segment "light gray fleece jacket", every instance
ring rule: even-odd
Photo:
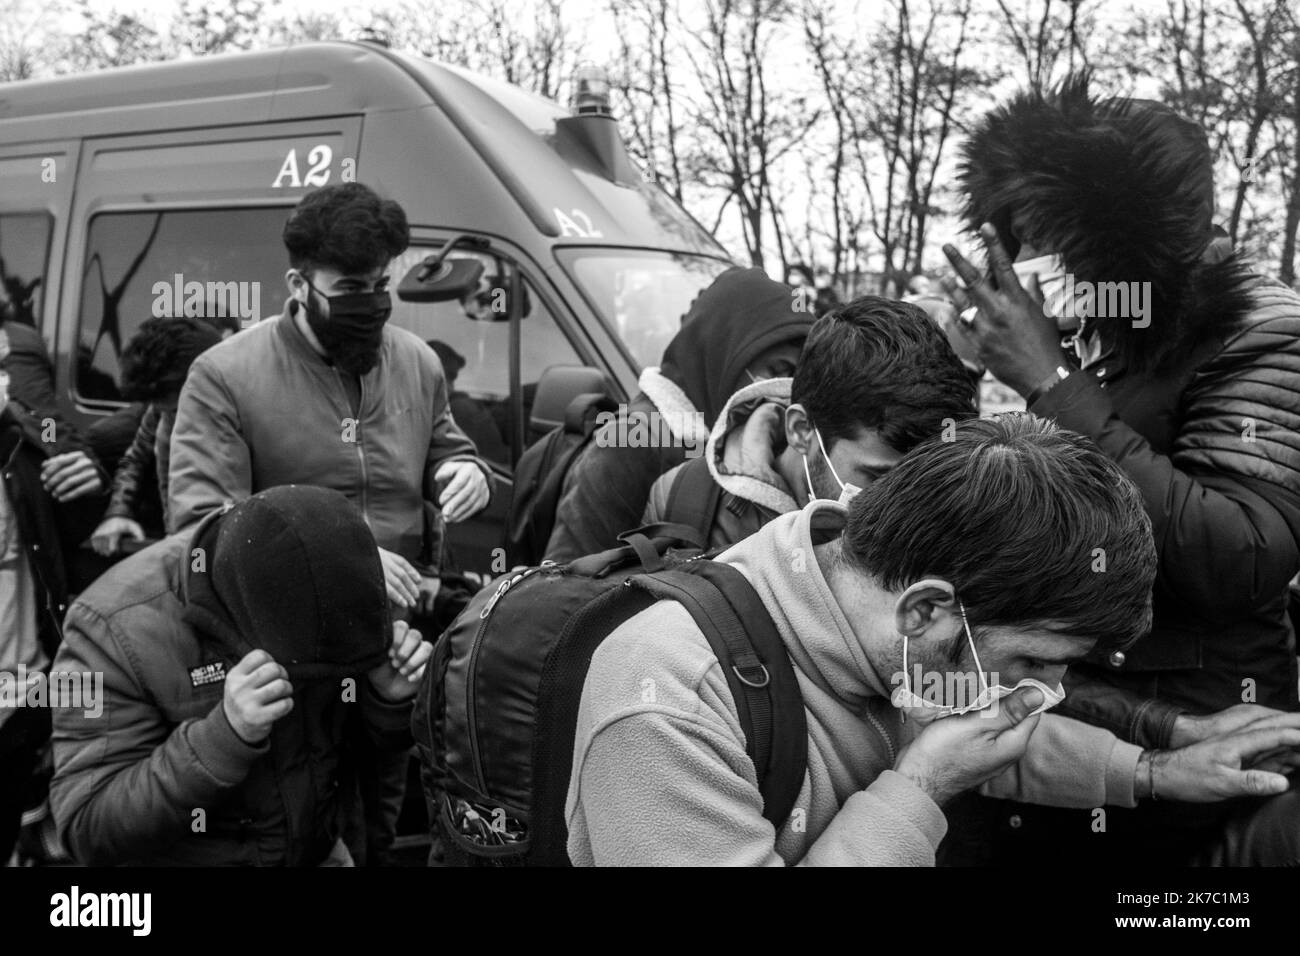
[[[732,696],[715,655],[685,609],[673,601],[658,602],[617,629],[596,651],[583,690],[566,811],[569,855],[574,865],[931,865],[947,824],[939,807],[910,781],[892,770],[899,749],[900,717],[820,570],[812,549],[840,532],[846,511],[836,502],[816,501],[801,511],[784,514],[718,558],[743,572],[761,597],[789,651],[805,703],[808,728],[808,770],[793,812],[778,832],[762,815],[762,801]],[[1140,748],[1118,740],[1110,732],[1048,713],[1041,718],[1022,761],[981,789],[988,795],[1059,806],[1134,805],[1133,781]]]

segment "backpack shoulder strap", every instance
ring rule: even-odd
[[[722,489],[709,470],[707,460],[701,456],[689,460],[678,470],[671,484],[662,521],[686,526],[697,529],[707,545],[721,499]]]
[[[785,646],[758,594],[739,570],[712,560],[696,560],[673,570],[632,577],[631,583],[663,599],[676,600],[687,609],[717,656],[735,701],[746,740],[746,750],[754,764],[764,804],[764,816],[778,829],[788,819],[803,783],[807,765],[807,725],[803,699]]]

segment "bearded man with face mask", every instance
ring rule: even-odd
[[[1300,715],[1283,715],[1266,728],[1224,736],[1176,750],[1144,750],[1099,728],[1046,711],[1061,701],[1065,669],[1094,650],[1124,649],[1149,628],[1156,551],[1138,490],[1090,441],[1030,415],[960,422],[949,436],[930,438],[844,506],[824,499],[779,517],[717,558],[749,579],[783,644],[803,702],[806,760],[793,811],[776,827],[763,815],[764,799],[733,695],[716,655],[684,606],[659,600],[612,631],[591,656],[578,713],[566,812],[569,857],[575,865],[931,865],[948,826],[942,809],[967,790],[1061,807],[1131,806],[1154,797],[1197,802],[1285,791],[1287,762],[1271,754],[1300,744]],[[1092,570],[1097,547],[1109,556],[1107,574]]]
[[[419,603],[436,569],[420,560],[424,545],[423,501],[436,502],[449,522],[465,520],[488,503],[488,468],[451,416],[445,375],[435,354],[415,335],[390,325],[389,263],[407,246],[409,230],[403,209],[356,182],[318,190],[304,198],[287,223],[283,234],[291,265],[285,276],[289,292],[283,313],[223,342],[194,363],[181,394],[172,441],[169,532],[182,530],[224,504],[279,484],[310,484],[341,491],[363,515],[378,543],[390,600],[403,609]]]
[[[425,502],[435,504],[449,523],[465,520],[488,504],[490,471],[450,413],[447,381],[436,354],[411,332],[390,325],[389,264],[409,243],[409,228],[403,208],[357,182],[319,189],[305,197],[287,221],[283,236],[291,267],[285,275],[289,293],[282,315],[264,320],[204,353],[192,366],[180,396],[172,438],[169,486],[169,533],[185,529],[228,502],[238,502],[266,488],[290,483],[338,490],[360,514],[374,535],[389,597],[399,616],[416,610],[429,615],[438,590],[437,561],[426,526]],[[396,763],[385,777],[394,781],[384,818],[394,822],[405,776]],[[387,843],[392,828],[387,822],[377,843]]]

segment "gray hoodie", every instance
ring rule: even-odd
[[[845,510],[835,502],[817,501],[800,511],[783,515],[719,557],[745,574],[761,597],[789,651],[808,713],[808,772],[791,816],[777,832],[762,815],[762,801],[732,696],[716,658],[686,610],[674,602],[658,602],[617,629],[596,651],[583,691],[566,812],[569,855],[574,865],[931,865],[947,824],[939,807],[910,780],[892,771],[900,744],[900,716],[824,578],[812,549],[842,529]],[[983,787],[984,794],[1058,806],[1134,805],[1133,780],[1140,748],[1118,740],[1110,732],[1048,713],[1040,719],[1023,760]]]

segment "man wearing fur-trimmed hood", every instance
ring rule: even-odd
[[[567,473],[545,557],[560,562],[618,546],[618,534],[637,527],[653,483],[660,475],[701,452],[710,430],[732,393],[756,379],[790,376],[814,317],[795,290],[766,276],[761,269],[732,268],[721,274],[693,303],[680,330],[667,347],[660,367],[646,369],[639,378],[640,393],[620,409],[616,420],[605,423]]]
[[[961,176],[968,222],[988,246],[990,270],[982,274],[950,246],[944,248],[965,285],[962,334],[995,376],[1025,397],[1030,411],[1090,437],[1138,484],[1146,503],[1159,551],[1152,632],[1131,649],[1071,667],[1066,708],[1146,747],[1181,746],[1211,731],[1194,717],[1231,706],[1240,725],[1298,708],[1295,640],[1286,612],[1286,586],[1300,566],[1300,299],[1213,242],[1213,159],[1204,131],[1161,104],[1141,100],[1096,98],[1086,75],[1069,78],[1054,93],[1023,93],[982,119],[964,148]],[[1132,814],[1110,813],[1104,841],[1084,818],[1059,819],[1016,809],[1015,835],[1033,853],[1053,825],[1052,837],[1075,835],[1067,850],[1117,861],[1125,854],[1174,862],[1191,858],[1234,810],[1161,803]],[[1300,810],[1294,798],[1288,810],[1275,800],[1269,813]],[[1099,554],[1094,571],[1104,573],[1106,556]]]

